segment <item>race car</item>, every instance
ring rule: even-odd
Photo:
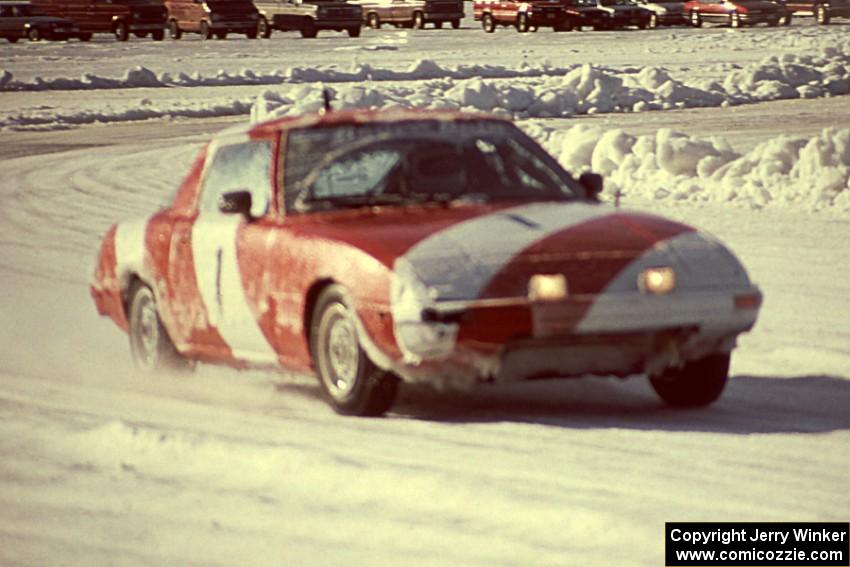
[[[700,407],[717,400],[725,386],[735,337],[753,327],[763,297],[735,256],[715,238],[689,226],[649,214],[629,212],[601,202],[602,177],[588,172],[576,178],[512,122],[498,117],[450,111],[350,110],[282,118],[223,131],[201,151],[170,205],[148,217],[115,224],[103,238],[91,291],[97,310],[128,332],[132,360],[147,370],[191,368],[197,360],[237,367],[285,368],[316,373],[326,398],[337,413],[376,417],[391,409],[400,381],[465,389],[477,384],[590,375],[646,375],[661,398],[673,406]]]

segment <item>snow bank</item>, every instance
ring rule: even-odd
[[[571,115],[734,105],[781,99],[823,97],[850,93],[850,43],[845,48],[827,47],[818,56],[789,54],[768,57],[756,64],[731,72],[723,82],[699,79],[690,82],[674,78],[666,69],[654,67],[617,71],[587,64],[564,70],[563,74],[516,77],[509,81],[482,77],[488,74],[493,78],[503,71],[494,68],[478,69],[482,73],[471,78],[448,77],[444,70],[432,62],[422,61],[406,73],[420,80],[398,85],[369,86],[369,78],[383,80],[399,79],[403,74],[379,73],[367,66],[347,72],[305,70],[290,74],[290,78],[310,85],[289,85],[277,91],[267,91],[259,96],[251,116],[255,120],[300,113],[315,108],[325,83],[332,82],[338,106],[384,108],[401,105],[429,108],[448,108],[507,113],[520,118],[562,117]],[[462,75],[474,70],[466,67]]]
[[[679,201],[724,201],[755,207],[770,205],[802,207],[809,210],[829,208],[850,211],[850,129],[827,129],[812,138],[782,136],[762,143],[744,155],[736,154],[722,139],[705,140],[661,129],[654,135],[632,136],[619,129],[607,130],[579,124],[567,130],[548,130],[537,125],[532,131],[567,169],[575,173],[591,170],[603,174],[606,180],[605,195],[610,199],[619,190],[624,196],[635,195],[643,198]]]
[[[36,77],[30,81],[17,81],[11,72],[0,69],[0,91],[98,90],[107,89],[227,86],[274,85],[286,83],[317,82],[329,83],[375,81],[412,81],[438,78],[460,80],[474,77],[487,78],[502,78],[560,76],[578,66],[554,67],[549,65],[525,66],[517,69],[496,65],[473,65],[441,66],[433,61],[425,59],[411,64],[407,69],[399,70],[355,63],[348,70],[332,67],[295,66],[271,72],[259,73],[246,68],[234,74],[219,70],[215,75],[157,73],[143,66],[131,67],[121,78],[113,78],[87,73],[78,78],[63,77],[51,78]]]

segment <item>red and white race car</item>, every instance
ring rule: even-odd
[[[380,415],[392,406],[399,380],[462,387],[477,383],[586,375],[648,375],[659,396],[674,406],[701,406],[715,401],[726,384],[730,355],[739,334],[753,327],[762,297],[735,256],[717,240],[691,227],[651,215],[622,211],[598,202],[601,178],[587,173],[577,181],[541,147],[509,121],[487,116],[449,112],[358,110],[286,118],[224,131],[203,149],[169,206],[147,218],[113,225],[104,238],[91,291],[98,310],[128,331],[133,359],[145,368],[191,367],[197,360],[241,367],[284,367],[317,373],[330,404],[343,414]]]

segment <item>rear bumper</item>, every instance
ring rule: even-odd
[[[160,31],[164,31],[166,27],[166,22],[162,22],[158,23],[130,23],[128,26],[128,30],[131,32],[145,32]]]
[[[234,21],[220,21],[211,23],[209,27],[213,31],[218,31],[242,33],[249,30],[255,30],[258,25],[258,20],[236,20]]]
[[[434,13],[425,12],[424,17],[426,22],[449,22],[455,20],[460,20],[464,18],[464,14],[461,10],[460,12]]]

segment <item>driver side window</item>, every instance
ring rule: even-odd
[[[270,141],[261,141],[219,146],[205,172],[204,183],[199,209],[202,213],[219,212],[219,199],[223,194],[234,191],[246,190],[250,192],[252,197],[251,216],[262,217],[268,212],[271,194],[271,156],[272,150]]]

